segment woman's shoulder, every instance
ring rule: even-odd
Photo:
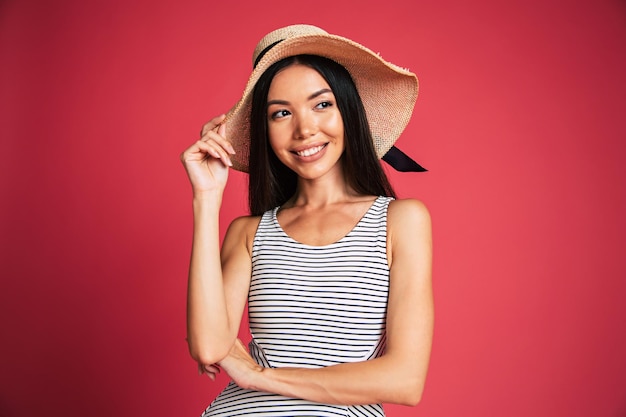
[[[248,247],[250,246],[258,227],[261,220],[262,216],[254,216],[248,215],[246,216],[241,216],[234,219],[230,224],[226,233],[226,237],[237,237],[238,239],[246,242]]]
[[[422,201],[411,198],[399,199],[391,200],[388,207],[388,222],[390,226],[394,226],[403,227],[403,225],[427,222],[430,223],[430,214],[428,209]]]
[[[261,220],[262,216],[243,215],[245,216],[240,216],[233,219],[229,227],[231,229],[241,231],[250,231],[255,232]]]
[[[432,230],[430,214],[424,203],[415,199],[391,200],[388,209],[387,223],[388,255],[389,264],[397,265],[397,259],[413,259],[423,255],[423,251],[429,251],[428,248],[432,246]],[[402,261],[400,265],[405,264]]]

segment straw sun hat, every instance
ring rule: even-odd
[[[226,136],[236,150],[236,154],[231,157],[234,169],[247,172],[248,168],[250,116],[253,89],[260,77],[272,64],[286,57],[303,54],[317,55],[332,59],[346,68],[351,75],[364,105],[373,138],[377,156],[401,171],[423,171],[425,170],[396,148],[393,145],[409,122],[418,93],[418,81],[416,75],[407,70],[385,61],[377,54],[365,47],[346,38],[330,34],[320,28],[309,25],[293,25],[275,30],[263,37],[254,50],[253,59],[254,68],[239,102],[226,114]]]

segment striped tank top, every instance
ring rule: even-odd
[[[385,321],[388,295],[389,271],[386,254],[388,197],[378,197],[352,230],[337,242],[322,246],[313,246],[300,243],[286,234],[278,223],[276,215],[278,208],[266,212],[262,217],[253,242],[252,273],[248,301],[249,322],[252,339],[249,345],[250,352],[255,361],[263,367],[285,367],[318,368],[342,363],[364,361],[380,356],[385,349]],[[385,415],[381,404],[348,406],[324,404],[262,392],[243,389],[231,382],[203,413],[201,417],[230,416],[312,416],[319,417],[355,416],[381,417]]]

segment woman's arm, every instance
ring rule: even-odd
[[[219,248],[218,219],[210,204],[194,201],[199,207],[194,216],[194,237],[188,282],[187,322],[189,348],[192,357],[200,364],[209,365],[219,362],[228,354],[237,336],[246,300],[251,272],[251,260],[248,245],[247,231],[251,224],[251,218],[238,218],[232,222],[225,236],[221,254]]]
[[[223,193],[227,180],[232,148],[224,137],[225,128],[223,124],[224,116],[219,116],[205,125],[201,139],[190,147],[180,156],[189,177],[193,191],[193,203],[194,229],[188,281],[187,325],[189,349],[193,358],[201,364],[206,365],[217,362],[227,355],[236,338],[245,301],[250,274],[250,259],[246,235],[250,219],[236,219],[227,232],[221,252],[219,245],[219,214]]]
[[[261,368],[252,361],[241,343],[236,343],[230,353],[219,365],[242,387],[325,403],[354,405],[386,402],[409,405],[415,405],[420,401],[425,382],[430,354],[433,328],[433,303],[431,277],[432,244],[430,216],[423,204],[415,200],[399,200],[390,203],[388,217],[388,257],[390,264],[390,287],[387,317],[387,347],[384,355],[369,361],[343,364],[317,369],[289,368]]]

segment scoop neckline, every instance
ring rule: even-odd
[[[326,248],[340,243],[351,235],[354,230],[358,227],[369,214],[371,210],[375,207],[384,196],[377,196],[368,208],[351,229],[343,236],[337,240],[328,244],[322,245],[315,245],[307,244],[295,239],[284,230],[278,221],[277,217],[277,213],[281,206],[275,207],[272,211],[272,221],[275,227],[287,238],[294,243],[295,243],[304,247],[313,248]]]

